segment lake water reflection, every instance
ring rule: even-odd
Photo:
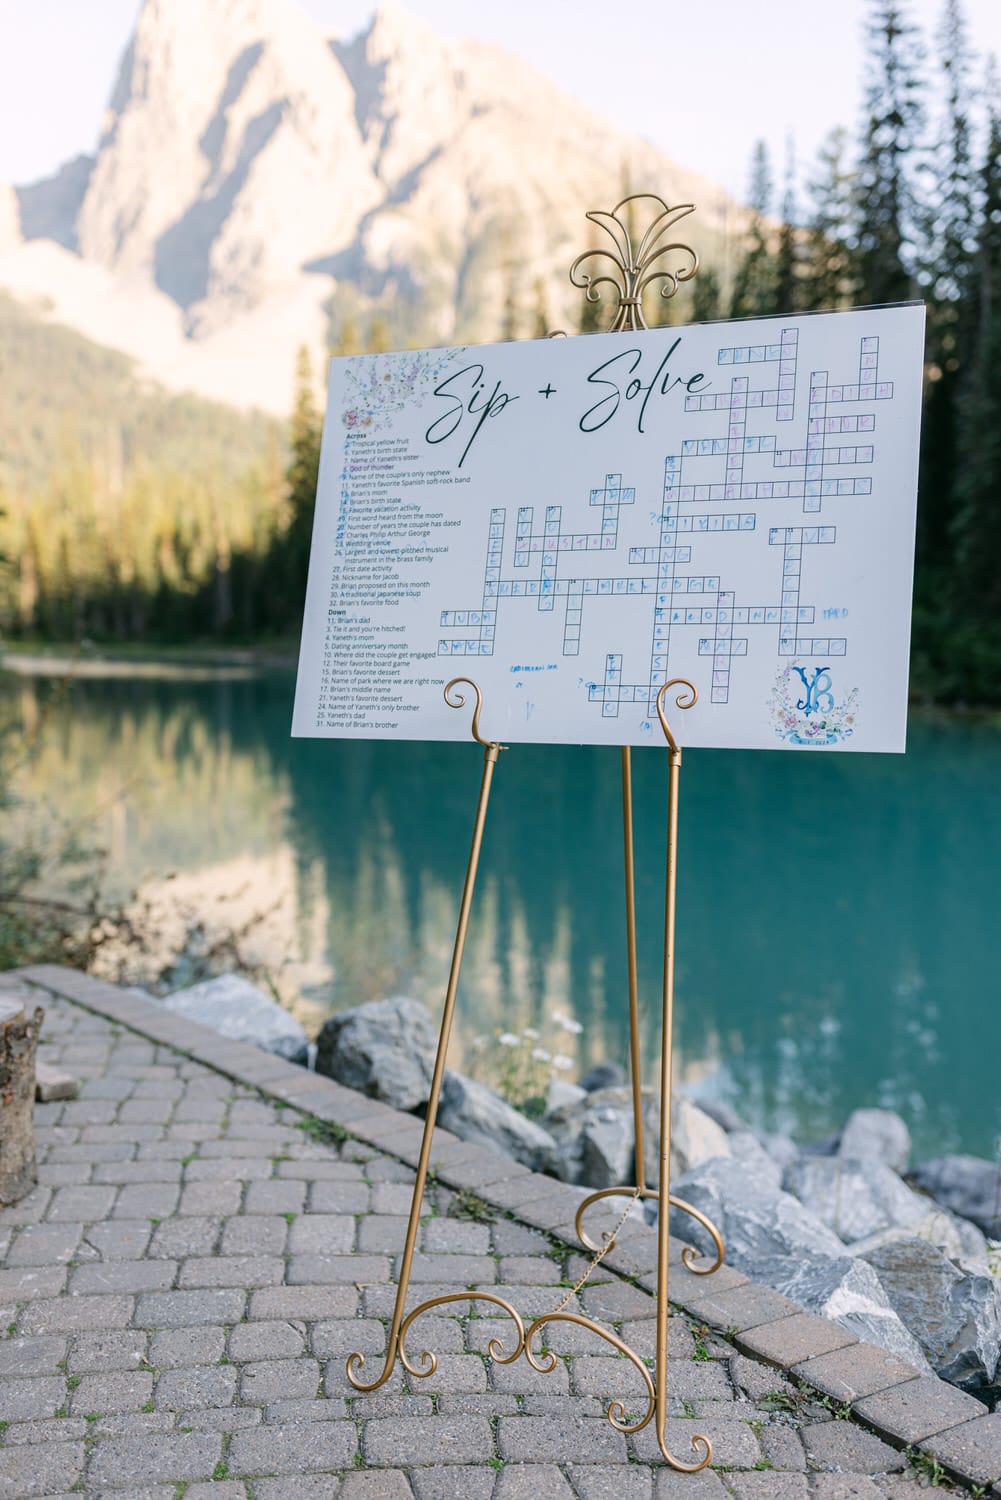
[[[991,1155],[1001,1126],[1001,1008],[998,1003],[998,878],[1001,873],[1001,732],[995,726],[916,719],[906,757],[690,751],[683,769],[677,989],[678,1077],[703,1093],[725,1096],[758,1127],[821,1138],[855,1106],[878,1103],[900,1110],[924,1153],[960,1149]],[[281,982],[303,994],[297,1004],[308,1024],[361,999],[408,991],[437,1007],[444,985],[482,758],[476,746],[291,741],[291,675],[274,674],[233,681],[85,680],[51,709],[32,774],[34,786],[75,819],[93,815],[110,853],[110,878],[120,893],[140,883],[162,894],[164,876],[210,916],[279,902],[261,939],[269,954],[288,958]],[[546,1032],[554,1008],[570,1013],[584,1028],[577,1039],[561,1034],[578,1067],[627,1052],[618,754],[609,750],[527,747],[505,754],[497,773],[459,1009],[457,1062],[477,1037],[531,1026]],[[665,755],[641,750],[635,756],[641,990],[647,1057],[655,1057],[663,890]],[[8,712],[33,723],[51,685],[25,678],[4,688]]]

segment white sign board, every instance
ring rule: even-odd
[[[697,707],[668,715],[680,744],[693,746],[898,751],[904,748],[924,313],[908,305],[650,331],[336,359],[332,362],[293,726],[299,736],[456,740],[469,737],[471,694],[461,713],[445,705],[442,688],[453,677],[473,678],[483,692],[482,734],[501,741],[664,745],[655,710],[656,690],[670,678],[689,678],[699,690]]]

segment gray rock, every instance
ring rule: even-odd
[[[997,1370],[1001,1353],[1001,1286],[993,1277],[964,1274],[937,1249],[923,1240],[913,1239],[889,1244],[867,1255],[893,1308],[920,1343],[938,1376],[974,1391],[990,1384]]]
[[[556,1155],[556,1143],[550,1133],[521,1114],[491,1089],[458,1073],[446,1071],[443,1081],[437,1123],[462,1139],[506,1155],[534,1170],[552,1171]]]
[[[750,1128],[740,1115],[724,1100],[699,1097],[695,1102],[699,1108],[729,1134],[735,1132],[747,1132]]]
[[[797,1160],[800,1155],[800,1150],[791,1137],[782,1134],[766,1133],[759,1133],[758,1138],[768,1155],[784,1170]]]
[[[836,1235],[790,1194],[783,1191],[766,1168],[735,1157],[715,1157],[672,1182],[672,1191],[706,1214],[723,1235],[728,1262],[752,1278],[757,1278],[759,1267],[779,1255],[811,1260],[815,1255],[839,1260],[844,1254],[844,1247]],[[706,1252],[712,1249],[709,1237],[686,1215],[675,1209],[671,1219],[671,1231]]]
[[[893,1111],[871,1108],[855,1110],[849,1117],[839,1141],[838,1154],[843,1158],[874,1159],[882,1162],[898,1173],[906,1170],[910,1154],[911,1144],[910,1133],[903,1119]]]
[[[579,1086],[588,1093],[611,1088],[618,1088],[624,1086],[627,1082],[627,1074],[620,1064],[614,1061],[606,1061],[595,1066],[591,1069],[581,1078]]]
[[[846,1255],[835,1259],[819,1255],[810,1258],[776,1257],[771,1262],[759,1264],[759,1275],[768,1285],[795,1301],[807,1311],[835,1321],[862,1340],[877,1345],[911,1364],[924,1373],[932,1373],[919,1343],[901,1321],[872,1267],[863,1260]]]
[[[253,1044],[296,1063],[306,1064],[308,1054],[308,1040],[303,1027],[271,997],[243,977],[233,974],[225,974],[165,996],[159,1003],[176,1014],[189,1018],[216,1031],[227,1038]]]
[[[598,1188],[616,1186],[628,1182],[633,1174],[635,1138],[631,1090],[619,1087],[584,1093],[580,1099],[571,1101],[546,1116],[545,1123],[556,1143],[555,1172],[563,1181]]]
[[[950,1259],[960,1261],[964,1254],[964,1241],[957,1226],[964,1222],[943,1210],[927,1213],[925,1218],[905,1226],[889,1227],[850,1244],[848,1248],[852,1255],[865,1256],[885,1245],[911,1239],[922,1239],[933,1245]],[[975,1235],[980,1235],[973,1225],[968,1225]],[[982,1268],[986,1272],[986,1256]]]
[[[782,1184],[783,1168],[768,1152],[757,1136],[750,1130],[736,1130],[729,1133],[727,1138],[731,1154],[737,1159],[754,1165],[770,1178],[778,1189]]]
[[[568,1104],[578,1103],[586,1097],[586,1091],[578,1085],[567,1082],[555,1075],[550,1081],[547,1093],[546,1104],[546,1116],[550,1115]]]
[[[414,1110],[428,1102],[438,1032],[429,1009],[411,998],[398,997],[364,1004],[336,1015],[324,1024],[317,1041],[316,1070],[347,1086],[401,1110]]]
[[[987,1239],[972,1221],[956,1215],[950,1215],[950,1220],[955,1230],[960,1243],[959,1253],[950,1257],[958,1262],[963,1269],[978,1274],[990,1274],[989,1244]]]
[[[731,1153],[728,1135],[720,1126],[697,1106],[682,1096],[675,1094],[672,1103],[671,1132],[671,1184],[690,1170],[715,1157],[728,1157]],[[656,1090],[644,1091],[644,1163],[648,1182],[655,1185],[659,1178],[660,1095]]]
[[[801,1201],[805,1207],[845,1242],[850,1243],[889,1229],[919,1223],[928,1216],[928,1202],[907,1187],[895,1173],[881,1161],[838,1157],[801,1157],[786,1170],[783,1186]]]
[[[987,1237],[1001,1238],[1001,1163],[964,1155],[948,1155],[918,1164],[911,1175],[913,1182],[945,1207],[964,1218],[972,1220]]]

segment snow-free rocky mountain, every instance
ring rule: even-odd
[[[727,229],[742,223],[743,213],[716,185],[678,167],[650,144],[627,136],[520,60],[489,44],[441,40],[395,0],[381,5],[367,30],[349,42],[328,37],[290,0],[146,0],[119,70],[96,156],[78,156],[49,179],[19,189],[0,188],[0,284],[92,338],[136,355],[141,370],[168,385],[278,412],[289,406],[295,351],[303,342],[318,354],[350,316],[361,333],[378,316],[394,343],[476,341],[499,336],[504,304],[515,300],[525,333],[531,332],[542,294],[551,326],[575,327],[581,298],[565,281],[570,259],[590,242],[584,209],[612,206],[626,181],[671,200],[697,203],[691,236],[711,256]]]

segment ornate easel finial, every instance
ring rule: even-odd
[[[612,211],[590,210],[585,216],[605,231],[616,249],[592,248],[575,259],[569,272],[571,284],[585,291],[588,302],[601,302],[600,284],[606,283],[614,288],[618,299],[614,317],[607,331],[634,331],[648,328],[642,308],[643,293],[654,281],[662,281],[661,296],[666,299],[674,296],[680,283],[693,279],[700,265],[694,248],[680,242],[661,243],[667,231],[682,218],[694,211],[693,203],[670,207],[657,195],[641,193],[630,195],[619,202]],[[630,226],[632,215],[621,216],[621,211],[636,203],[655,205],[653,218],[634,251]],[[690,259],[675,270],[653,265],[673,251],[681,252]],[[604,270],[598,276],[582,269],[585,263],[596,256],[615,266],[615,272]]]

